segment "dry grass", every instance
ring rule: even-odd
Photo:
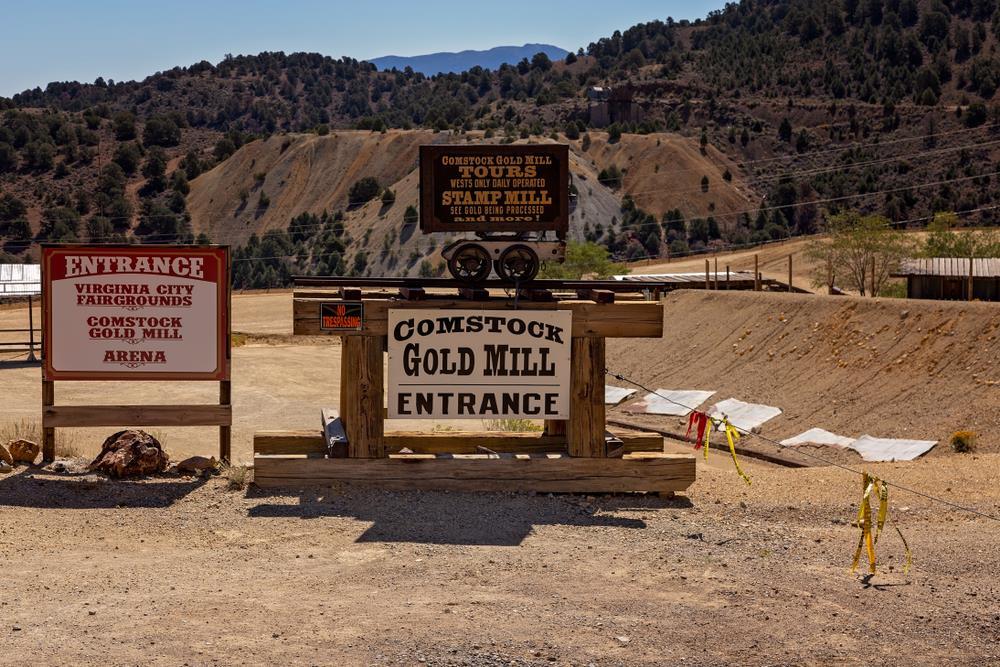
[[[483,425],[486,431],[507,432],[535,432],[542,431],[543,427],[528,419],[518,418],[511,418],[509,419],[489,419],[483,420]]]
[[[222,464],[221,472],[227,481],[227,489],[233,491],[240,491],[245,490],[252,480],[252,471],[250,467],[245,465],[230,465]]]
[[[0,442],[4,443],[18,439],[25,439],[41,445],[43,441],[43,430],[41,425],[38,421],[26,418],[17,419],[0,422]],[[72,431],[65,429],[56,429],[56,453],[58,457],[71,459],[84,458],[83,448],[77,435]]]
[[[955,432],[951,437],[950,442],[951,448],[958,453],[968,453],[974,451],[978,434],[972,431],[963,430]]]

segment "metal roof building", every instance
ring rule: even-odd
[[[40,294],[41,290],[40,264],[0,264],[0,298],[7,297],[23,297]]]
[[[902,261],[898,270],[891,274],[895,277],[905,277],[907,281],[907,297],[912,298],[947,300],[967,300],[1000,301],[1000,258],[962,258],[945,257],[909,259]]]

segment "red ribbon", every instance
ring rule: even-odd
[[[690,413],[688,421],[688,427],[684,438],[689,438],[692,428],[696,428],[697,438],[695,441],[695,449],[701,448],[704,441],[704,436],[707,428],[710,423],[709,414],[695,410]]]

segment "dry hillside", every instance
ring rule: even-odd
[[[764,435],[779,440],[817,426],[852,438],[865,433],[878,437],[933,439],[943,441],[930,455],[948,454],[947,439],[957,430],[970,429],[980,434],[981,449],[1000,452],[1000,361],[996,354],[1000,329],[1000,311],[994,304],[921,301],[775,293],[681,291],[667,296],[664,340],[609,340],[608,367],[651,388],[716,390],[713,401],[731,397],[781,407],[785,413],[764,425]]]
[[[416,170],[419,144],[458,141],[484,142],[481,132],[463,136],[419,130],[411,131],[393,130],[383,134],[363,131],[339,131],[326,136],[292,134],[249,143],[224,162],[193,180],[187,202],[195,232],[207,232],[213,241],[241,245],[253,234],[287,227],[291,218],[301,213],[345,210],[345,229],[354,242],[347,247],[346,261],[362,250],[368,254],[368,274],[408,275],[416,272],[421,258],[434,256],[447,239],[440,237],[426,237],[402,224],[407,205],[417,205],[418,181]],[[695,140],[668,134],[623,137],[620,142],[609,144],[606,133],[592,133],[592,144],[585,153],[579,141],[571,142],[571,173],[579,194],[571,214],[571,238],[581,238],[585,225],[609,227],[620,215],[621,195],[634,192],[637,203],[659,217],[663,210],[678,207],[686,213],[709,210],[713,205],[723,211],[749,208],[751,200],[748,189],[735,178],[731,184],[721,179],[723,170],[737,171],[722,154],[711,148],[702,156]],[[358,207],[348,200],[348,190],[357,180],[371,175],[397,195],[394,205],[385,208],[377,199]],[[614,191],[598,180],[599,171],[612,165],[628,167],[622,188]],[[651,193],[652,183],[672,172],[676,172],[676,188]],[[702,174],[710,174],[711,184],[708,194],[701,191],[699,184]],[[266,208],[259,207],[261,192],[270,200]]]

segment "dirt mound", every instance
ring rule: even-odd
[[[608,367],[649,387],[717,390],[710,403],[730,397],[781,407],[783,414],[764,425],[764,435],[779,440],[817,426],[852,438],[866,433],[874,436],[940,440],[931,456],[950,454],[948,439],[956,430],[969,429],[980,433],[979,446],[982,451],[1000,452],[1000,360],[995,353],[1000,332],[1000,310],[993,304],[834,297],[776,293],[680,291],[666,297],[665,332],[663,340],[609,340]]]
[[[686,218],[711,215],[726,216],[725,221],[734,220],[733,212],[749,210],[758,205],[760,199],[741,178],[741,172],[735,163],[710,144],[703,155],[697,139],[669,133],[641,135],[625,134],[616,143],[609,143],[607,133],[590,132],[591,145],[586,152],[582,151],[582,139],[570,144],[588,159],[597,171],[614,166],[625,171],[621,193],[630,193],[639,207],[659,217],[668,210],[679,208]],[[703,191],[702,179],[706,175],[709,180],[707,192]],[[726,182],[724,175],[728,168],[732,180]]]

